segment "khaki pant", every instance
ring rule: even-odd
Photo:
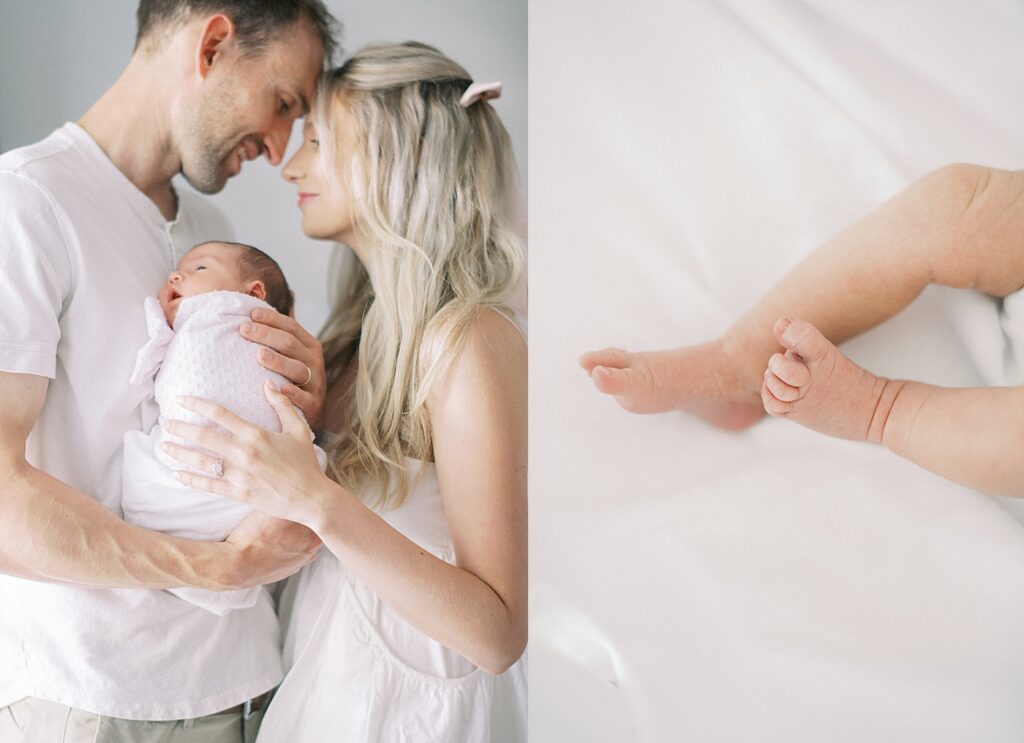
[[[247,720],[241,713],[221,713],[188,720],[148,722],[108,717],[87,712],[56,703],[33,698],[26,698],[0,710],[0,743],[251,743],[255,740],[263,715],[262,711],[253,713]]]

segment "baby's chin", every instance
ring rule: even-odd
[[[174,322],[177,312],[177,306],[163,306],[164,314],[166,319],[169,326],[173,328]]]
[[[181,300],[172,303],[163,291],[158,297],[160,305],[169,326],[173,328],[174,321],[176,317],[178,305]]]

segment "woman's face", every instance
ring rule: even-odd
[[[321,155],[317,129],[308,116],[304,122],[302,146],[282,170],[283,177],[299,189],[298,205],[302,213],[302,228],[305,234],[314,239],[336,240],[355,248],[354,206],[350,188],[352,166],[356,142],[354,120],[345,104],[338,102],[331,108],[337,135],[335,156],[333,165],[326,162]],[[328,176],[326,167],[333,167],[335,171]]]

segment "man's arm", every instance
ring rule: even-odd
[[[304,528],[254,513],[226,543],[199,542],[164,535],[127,524],[91,498],[30,465],[25,458],[25,443],[42,409],[49,380],[41,376],[0,372],[0,481],[6,484],[0,503],[0,572],[32,580],[95,587],[127,587],[160,589],[185,585],[217,590],[255,585],[283,578],[311,560],[320,542]]]

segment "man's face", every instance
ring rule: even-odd
[[[319,38],[304,22],[298,22],[253,57],[244,59],[237,51],[225,53],[213,66],[198,93],[184,105],[175,136],[182,174],[191,185],[202,193],[217,193],[224,187],[227,179],[239,173],[244,162],[264,154],[273,166],[281,162],[295,120],[306,113],[315,92],[316,79],[322,67],[323,51]]]

